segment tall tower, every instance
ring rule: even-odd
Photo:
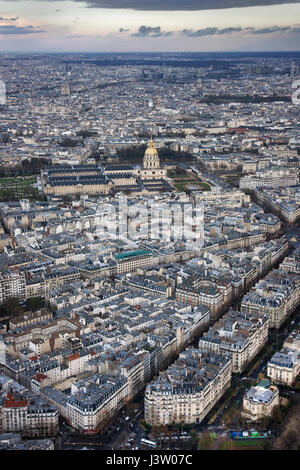
[[[291,64],[290,71],[290,76],[291,78],[295,78],[297,74],[297,67],[295,63],[296,62],[292,62]]]
[[[61,95],[66,96],[70,95],[70,86],[68,82],[63,82],[61,86]]]
[[[151,137],[149,144],[149,145],[145,152],[143,161],[143,165],[145,169],[149,169],[160,168],[160,161],[158,155],[158,153],[154,145],[152,138]]]

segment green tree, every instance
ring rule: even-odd
[[[198,447],[197,445],[198,450],[210,450],[213,444],[214,440],[210,435],[208,432],[204,432],[198,442]]]
[[[193,431],[190,432],[190,436],[193,443],[196,443],[198,439],[198,432],[193,430]]]
[[[12,297],[9,299],[4,303],[0,306],[0,317],[4,317],[9,316],[7,317],[12,318],[20,315],[24,313],[24,310],[19,304],[18,298]]]
[[[227,438],[223,438],[225,439],[222,439],[218,447],[218,450],[234,450],[234,446],[232,441]]]
[[[33,297],[26,300],[26,308],[34,312],[38,310],[44,306],[44,302],[42,298],[40,297]]]
[[[273,421],[277,424],[280,424],[283,420],[284,417],[281,406],[279,405],[273,409],[272,417]]]

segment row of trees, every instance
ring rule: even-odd
[[[277,429],[276,436],[274,440],[270,442],[270,448],[274,450],[300,450],[300,401],[299,397],[296,397],[291,404],[289,408],[287,413],[283,409],[278,417],[280,420],[280,424]]]
[[[1,202],[10,201],[18,201],[22,198],[25,198],[36,201],[39,200],[44,200],[44,196],[43,195],[39,193],[37,189],[29,185],[28,186],[18,187],[9,187],[2,189],[0,189],[0,200]]]
[[[0,306],[0,318],[7,318],[11,319],[23,315],[27,311],[32,311],[34,312],[45,306],[44,299],[40,297],[36,297],[28,298],[22,305],[18,298],[12,297],[2,304]]]
[[[216,440],[209,432],[204,432],[201,436],[197,444],[197,449],[200,450],[234,450],[234,442],[226,437],[223,437]]]
[[[27,175],[38,174],[42,168],[44,168],[48,163],[48,159],[44,158],[33,158],[29,160],[27,159],[22,160],[22,164],[12,167],[14,168],[3,165],[0,166],[0,178],[3,177],[11,176],[11,177]]]
[[[118,149],[117,152],[119,159],[120,163],[124,164],[133,163],[142,164],[143,159],[145,151],[147,147],[146,145],[142,145],[138,146],[134,146],[126,149]],[[194,159],[193,155],[187,152],[178,152],[173,150],[166,146],[160,149],[159,150],[159,157],[161,162],[181,161],[192,162]]]
[[[76,146],[81,146],[83,145],[83,141],[78,139],[74,140],[76,139],[68,138],[69,137],[65,138],[58,142],[61,147],[69,148],[78,147]]]

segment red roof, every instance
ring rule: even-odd
[[[9,408],[26,407],[27,405],[27,400],[15,400],[15,398],[13,394],[9,392],[8,392],[7,396],[4,401],[4,407]]]
[[[78,359],[80,358],[79,354],[75,353],[71,355],[66,358],[70,361],[74,361],[72,360]]]
[[[38,356],[35,355],[29,358],[32,362],[33,361],[38,360]]]
[[[43,381],[42,380],[47,378],[47,376],[41,373],[36,373],[38,374],[35,374],[33,378],[37,380],[39,382]]]

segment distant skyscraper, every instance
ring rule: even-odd
[[[155,96],[153,99],[153,106],[156,107],[160,106],[161,102],[161,97],[159,96]]]
[[[61,86],[61,95],[70,95],[70,87],[68,82],[64,82]]]
[[[293,62],[291,63],[290,72],[290,76],[291,78],[295,78],[297,75],[297,65]]]

